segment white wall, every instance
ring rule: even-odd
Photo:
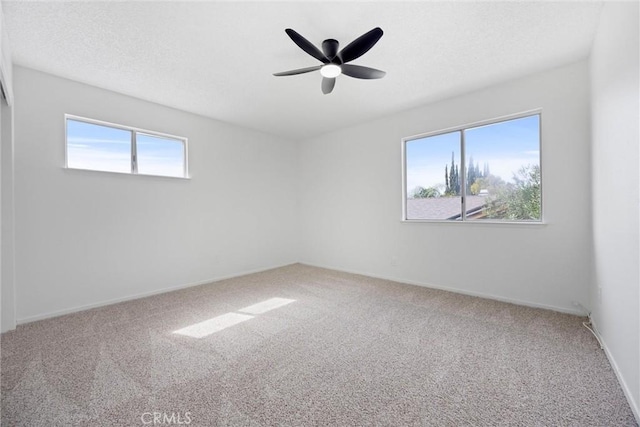
[[[4,284],[2,277],[4,273],[2,266],[4,259],[2,247],[2,243],[4,242],[2,228],[3,224],[4,225],[2,212],[5,204],[2,201],[4,194],[2,190],[3,184],[2,173],[4,170],[2,163],[3,158],[2,153],[2,149],[4,145],[4,139],[2,135],[3,128],[2,124],[3,118],[2,110],[0,107],[0,332],[4,332],[6,326],[3,326],[4,322],[2,320],[4,314],[2,308],[3,303],[2,292],[2,288]],[[0,10],[0,20],[1,18],[1,8]],[[1,345],[0,350],[1,352]]]
[[[81,307],[193,283],[296,262],[295,211],[295,147],[291,142],[20,67],[14,67],[15,116],[15,185],[16,285],[17,319],[21,322]],[[124,175],[64,169],[64,117],[66,113],[188,137],[191,180]]]
[[[12,127],[13,121],[12,105],[13,101],[12,71],[13,67],[9,40],[2,9],[0,3],[0,83],[5,99],[0,96],[0,226],[0,332],[16,327],[13,306],[14,301],[13,284],[13,155],[12,151],[13,141]]]
[[[593,147],[593,230],[596,279],[591,289],[594,321],[605,345],[610,359],[632,404],[636,417],[640,419],[640,296],[639,199],[640,189],[638,172],[640,163],[639,152],[640,87],[639,82],[639,3],[610,3],[605,5],[590,59],[592,75],[591,95]]]
[[[14,329],[16,324],[15,311],[14,268],[14,189],[13,185],[14,179],[14,161],[13,152],[14,148],[13,131],[13,110],[3,99],[0,103],[1,115],[0,120],[0,172],[1,206],[0,210],[1,220],[1,229],[0,248],[1,252],[0,271],[1,284],[0,289],[2,296],[0,303],[1,310],[0,317],[0,332]]]
[[[587,62],[582,62],[496,86],[303,142],[300,146],[301,229],[303,233],[301,262],[507,300],[572,312],[579,311],[571,301],[588,305],[588,285],[591,279],[590,250],[589,126],[588,81]],[[543,202],[546,225],[516,225],[401,223],[401,138],[417,134],[535,109],[542,108],[542,144]]]

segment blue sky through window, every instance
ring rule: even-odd
[[[159,137],[143,134],[138,134],[136,139],[138,166],[138,173],[143,174],[170,176],[180,177],[184,176],[184,145],[182,141],[173,139]]]
[[[481,172],[486,162],[491,174],[500,177],[507,182],[513,182],[513,174],[523,166],[540,164],[539,114],[525,117],[473,128],[465,129],[465,154],[467,165],[472,157],[474,164],[478,164]],[[407,141],[406,146],[406,167],[407,191],[410,196],[413,190],[419,186],[426,188],[435,187],[443,190],[445,186],[445,165],[451,166],[451,153],[454,152],[455,163],[460,165],[460,131]]]
[[[131,157],[132,131],[85,122],[79,120],[67,119],[67,166],[72,168],[131,173]],[[168,138],[142,133],[136,133],[136,140],[138,167],[138,173],[142,174],[181,177],[185,176],[185,148],[182,140]]]
[[[97,170],[115,172],[131,172],[131,135],[130,131],[78,121],[67,119],[67,166],[73,168]]]

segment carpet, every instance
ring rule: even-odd
[[[1,337],[2,426],[128,426],[149,425],[250,426],[636,426],[634,417],[605,355],[580,317],[297,264],[290,266],[22,325]]]

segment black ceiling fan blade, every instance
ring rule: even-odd
[[[348,76],[361,79],[378,79],[384,77],[386,74],[386,72],[381,70],[376,69],[357,65],[347,64],[341,65],[342,73]]]
[[[285,31],[295,44],[299,46],[303,50],[311,56],[317,59],[326,64],[326,63],[330,62],[322,52],[315,46],[305,38],[291,28],[285,30]]]
[[[288,76],[301,74],[310,72],[318,70],[323,66],[320,65],[316,66],[298,69],[282,72],[272,74],[275,76]]]
[[[359,37],[343,48],[338,55],[344,63],[351,61],[361,56],[373,47],[383,35],[382,28],[377,27]]]
[[[336,78],[323,78],[322,83],[322,90],[323,94],[327,94],[331,93],[335,85]]]

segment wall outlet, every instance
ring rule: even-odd
[[[600,286],[598,286],[597,293],[598,302],[601,303],[602,303],[602,287]]]
[[[398,257],[396,256],[392,256],[391,259],[390,263],[392,267],[397,267],[398,265]]]

